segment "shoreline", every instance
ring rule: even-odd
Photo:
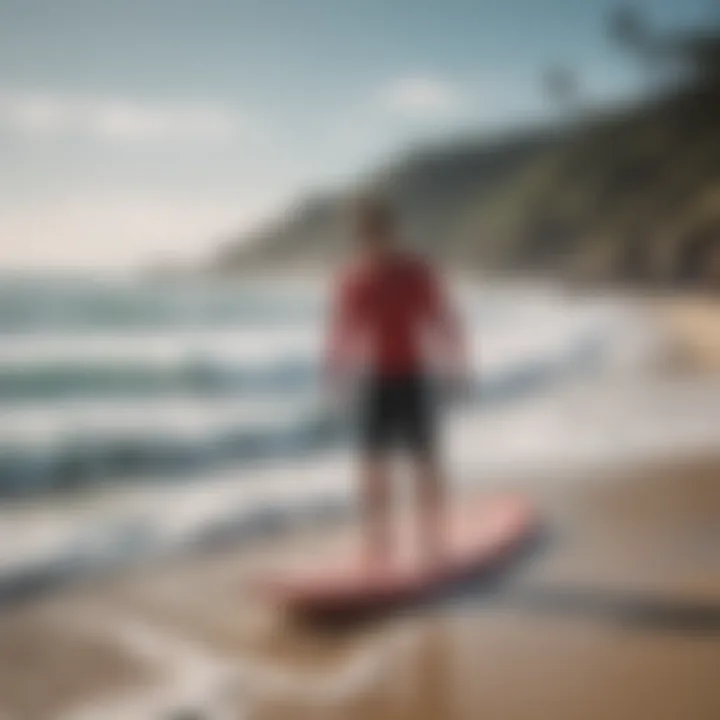
[[[517,485],[536,500],[553,529],[549,550],[511,573],[511,590],[498,600],[482,595],[457,608],[442,606],[430,613],[388,620],[348,636],[318,637],[287,625],[248,594],[247,581],[258,566],[327,553],[353,540],[346,526],[269,539],[261,544],[169,559],[80,584],[0,613],[0,716],[12,719],[169,718],[181,710],[207,720],[219,717],[379,719],[428,720],[483,717],[495,720],[691,718],[713,720],[720,716],[717,670],[720,662],[720,565],[713,548],[720,546],[720,453],[607,471],[602,481],[573,486],[534,483],[530,475]],[[720,355],[702,339],[720,323],[718,303],[683,299],[649,303],[675,339],[668,373],[720,373]]]

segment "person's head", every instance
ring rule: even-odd
[[[363,250],[372,253],[383,252],[393,248],[397,240],[397,220],[394,209],[386,199],[376,196],[363,196],[355,201],[353,208],[352,218],[354,234],[358,243]]]

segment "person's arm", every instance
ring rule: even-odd
[[[326,382],[331,387],[336,387],[344,382],[348,374],[354,354],[358,321],[358,310],[357,291],[351,275],[344,275],[337,282],[332,294],[325,347],[324,368]]]
[[[424,289],[426,316],[433,336],[439,343],[443,364],[449,371],[459,379],[469,379],[469,356],[465,331],[461,317],[456,307],[439,276],[433,271],[429,269],[425,272]]]

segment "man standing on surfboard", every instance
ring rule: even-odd
[[[360,484],[366,556],[372,566],[382,565],[390,557],[392,541],[391,496],[389,451],[398,446],[409,451],[412,459],[419,503],[419,522],[421,551],[427,562],[439,561],[442,551],[446,488],[438,454],[436,431],[436,406],[432,399],[428,382],[433,348],[436,359],[456,373],[465,369],[464,349],[459,321],[443,291],[438,277],[431,265],[401,248],[396,218],[391,205],[378,198],[363,198],[353,206],[353,227],[356,243],[353,261],[336,279],[328,341],[327,367],[332,387],[345,380],[349,370],[360,365],[363,377],[360,417],[361,468]]]

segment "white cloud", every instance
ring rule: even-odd
[[[383,107],[395,113],[413,118],[427,119],[446,118],[457,115],[464,111],[466,107],[466,99],[460,87],[453,83],[438,78],[423,76],[408,76],[393,80],[380,90],[378,97]]]
[[[183,102],[150,102],[114,97],[96,97],[68,95],[45,92],[13,92],[0,90],[0,127],[25,134],[66,135],[78,135],[105,141],[172,141],[176,140],[223,141],[230,139],[244,129],[243,118],[235,111],[220,104]]]

